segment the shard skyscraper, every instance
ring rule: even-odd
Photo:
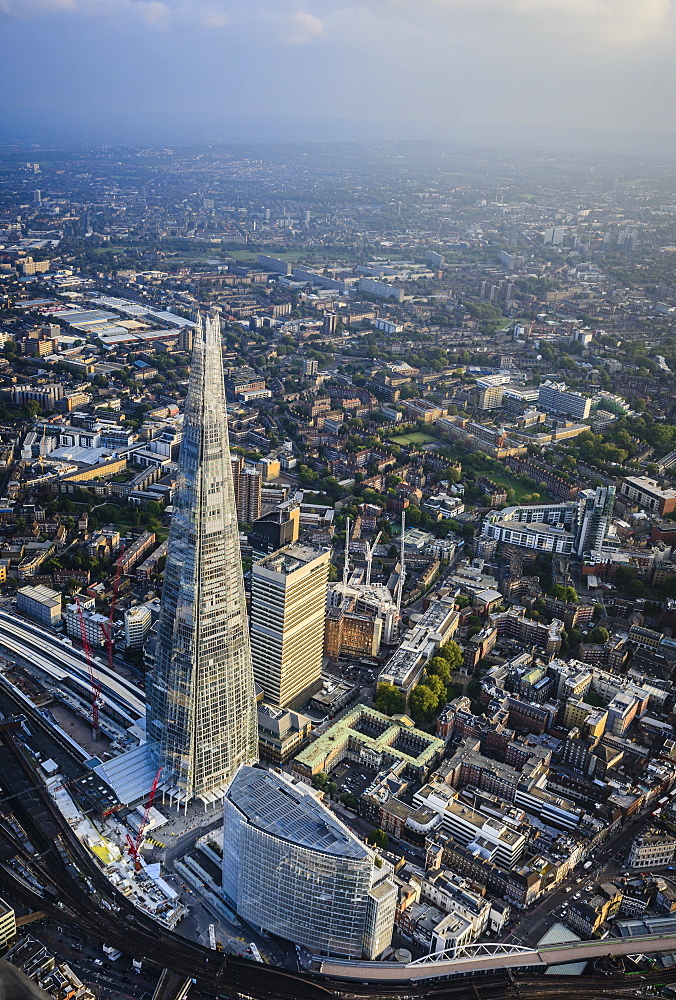
[[[158,765],[163,767],[162,785],[176,788],[180,802],[197,798],[209,803],[220,797],[239,765],[257,760],[257,718],[228,436],[219,318],[208,316],[204,325],[199,319],[195,333],[190,380],[185,409],[177,488],[174,497],[154,667],[147,688],[147,738]]]

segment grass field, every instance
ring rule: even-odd
[[[391,442],[399,445],[418,444],[420,445],[431,442],[436,440],[436,438],[421,431],[417,431],[387,439]]]
[[[549,495],[544,486],[536,488],[527,486],[508,474],[504,473],[497,474],[490,472],[485,474],[492,480],[508,489],[512,489],[515,494],[515,503],[520,503],[523,496],[534,492],[538,492],[543,500],[549,500]]]

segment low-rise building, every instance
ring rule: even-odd
[[[258,729],[259,751],[261,758],[281,765],[290,760],[309,741],[312,731],[312,721],[306,716],[300,713],[280,708],[261,702],[258,706]]]
[[[676,508],[676,488],[662,486],[655,480],[648,477],[636,476],[630,476],[623,479],[620,485],[620,496],[640,507],[662,516],[673,512]]]
[[[69,635],[81,641],[83,632],[90,646],[103,647],[108,641],[109,622],[107,617],[98,613],[94,609],[94,599],[79,598],[80,608],[76,601],[66,606],[65,613],[66,630]]]
[[[0,948],[5,950],[16,935],[16,923],[15,912],[12,906],[3,899],[0,899]]]
[[[62,616],[62,597],[60,593],[43,585],[27,586],[19,589],[17,593],[17,611],[47,626],[53,627],[60,624]]]
[[[417,623],[406,632],[399,647],[385,665],[378,678],[378,683],[389,683],[394,685],[407,695],[419,681],[425,664],[445,642],[451,639],[458,628],[459,618],[453,598],[443,598],[431,603]]]
[[[469,853],[509,869],[513,868],[523,856],[526,850],[527,840],[525,836],[494,817],[485,815],[458,800],[456,791],[441,781],[423,786],[414,796],[414,804],[424,805],[441,815],[441,828],[452,836],[455,842],[467,848]]]
[[[423,781],[445,751],[445,742],[418,729],[405,717],[391,718],[365,705],[359,704],[326,729],[321,736],[298,754],[293,763],[293,770],[308,782],[319,772],[327,772],[345,758],[357,758],[366,765],[379,769],[403,761],[411,772]]]
[[[590,939],[597,935],[606,922],[616,916],[620,909],[623,896],[621,890],[612,883],[605,883],[587,900],[581,899],[572,903],[566,916],[566,922],[585,939]]]
[[[642,869],[668,867],[673,863],[674,853],[676,849],[676,840],[660,832],[654,828],[650,828],[634,839],[629,856],[628,863],[630,867]]]
[[[95,1000],[95,993],[84,985],[72,968],[66,963],[61,961],[40,942],[30,935],[25,935],[5,956],[6,961],[19,969],[43,991],[42,995],[50,996],[57,1000]]]

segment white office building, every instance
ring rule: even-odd
[[[591,398],[568,389],[564,383],[558,383],[548,380],[539,385],[538,398],[538,408],[548,413],[565,415],[578,420],[588,419],[591,409]]]
[[[299,707],[320,685],[323,654],[326,600],[330,553],[294,542],[270,554],[253,564],[250,619],[252,657],[255,681],[263,688],[266,701],[278,707]]]
[[[142,647],[152,623],[152,614],[150,608],[144,604],[126,609],[124,618],[125,626],[125,643],[127,647],[138,648]]]
[[[42,585],[36,586],[27,586],[19,589],[17,593],[17,611],[44,625],[53,627],[61,623],[62,613],[62,597],[60,593]]]

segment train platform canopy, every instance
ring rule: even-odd
[[[157,765],[152,757],[147,742],[142,744],[112,759],[97,765],[93,769],[114,791],[119,801],[126,805],[130,805],[146,801],[150,793],[157,771]]]
[[[557,922],[545,932],[543,936],[537,943],[538,948],[542,946],[556,944],[563,944],[575,941],[581,941],[580,937],[573,932],[561,922]],[[545,975],[581,975],[584,971],[587,964],[587,960],[579,962],[569,963],[550,966],[546,969]]]

